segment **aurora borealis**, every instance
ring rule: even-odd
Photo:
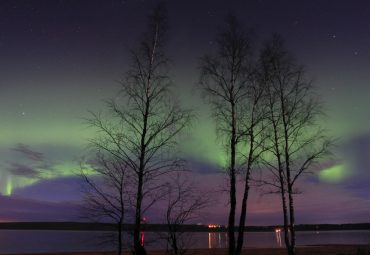
[[[158,2],[154,0],[99,0],[48,0],[5,0],[0,2],[0,188],[2,195],[0,201],[0,220],[70,219],[77,216],[73,208],[80,198],[77,173],[80,159],[86,155],[87,140],[95,135],[84,123],[83,118],[88,115],[88,110],[95,111],[104,110],[103,100],[114,96],[130,62],[128,50],[134,46],[144,26],[146,13]],[[229,11],[234,12],[246,27],[252,27],[256,49],[274,32],[280,33],[286,41],[287,47],[305,67],[309,76],[313,78],[319,96],[324,103],[326,116],[321,123],[328,131],[329,135],[338,139],[333,155],[324,160],[319,168],[302,182],[303,194],[298,196],[297,219],[299,223],[325,223],[370,222],[370,59],[369,2],[344,0],[334,1],[309,0],[299,1],[249,0],[217,1],[175,0],[168,1],[169,21],[169,32],[167,44],[167,54],[172,58],[171,77],[176,86],[181,103],[196,110],[197,118],[182,139],[180,149],[195,172],[196,179],[216,189],[224,183],[218,169],[225,160],[215,130],[208,106],[204,104],[197,86],[199,57],[211,51],[218,26]],[[281,209],[272,196],[260,197],[258,190],[254,190],[250,214],[251,225],[278,223]],[[209,219],[223,223],[226,219],[222,201],[209,215]],[[56,209],[66,214],[52,212]]]

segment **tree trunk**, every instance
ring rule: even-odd
[[[291,248],[290,255],[294,255],[295,253],[295,221],[294,204],[292,190],[291,185],[289,185],[290,187],[288,191],[289,197],[289,212],[290,220],[290,238]]]
[[[234,103],[231,104],[232,116],[232,131],[230,143],[231,156],[230,161],[231,159],[229,172],[230,178],[230,209],[228,223],[228,229],[229,249],[229,255],[235,255],[235,222],[236,200],[236,175],[235,171],[236,159],[236,124],[235,107]],[[233,101],[232,97],[231,99],[232,103]]]
[[[134,235],[134,244],[135,254],[137,255],[141,254],[144,248],[141,243],[140,235],[141,229],[141,211],[143,196],[143,182],[145,166],[146,147],[145,142],[147,130],[150,102],[149,97],[150,79],[149,75],[146,95],[145,112],[143,118],[143,130],[141,135],[140,152],[140,157],[139,170],[137,174],[138,176],[138,184],[136,198],[135,224]]]
[[[139,252],[142,248],[140,237],[141,227],[141,211],[142,195],[142,191],[143,179],[142,175],[139,175],[137,194],[136,204],[135,219],[134,238],[134,246],[135,254],[140,254]]]
[[[246,218],[247,206],[247,202],[250,188],[249,185],[250,167],[248,166],[245,182],[244,192],[243,194],[241,211],[239,224],[238,235],[236,251],[236,255],[240,255],[243,247],[244,237],[245,226]]]
[[[288,251],[288,254],[291,255],[291,247],[289,235],[289,230],[288,213],[286,197],[286,191],[284,183],[283,172],[281,164],[279,164],[279,174],[281,190],[281,197],[283,213],[284,231],[284,237],[285,245]]]
[[[235,251],[235,237],[234,233],[235,223],[235,216],[236,202],[236,198],[235,191],[236,193],[235,184],[235,171],[234,169],[230,169],[231,173],[230,174],[230,186],[231,184],[230,191],[230,209],[228,223],[228,229],[229,249],[229,255],[234,255]]]
[[[122,222],[119,222],[118,225],[118,248],[117,246],[118,250],[118,255],[121,255],[122,253]]]
[[[283,192],[281,192],[282,205],[283,209],[284,230],[284,239],[287,250],[289,255],[292,255],[290,251],[291,251],[291,247],[289,235],[289,229],[288,216],[288,212],[286,202],[285,191]]]
[[[283,93],[283,89],[280,89],[281,93],[280,94],[280,99],[282,111],[282,116],[284,131],[284,138],[285,144],[284,148],[285,158],[285,171],[286,177],[288,198],[289,208],[289,229],[290,231],[289,236],[290,240],[290,244],[289,248],[287,245],[289,255],[294,255],[295,253],[295,242],[294,219],[294,207],[292,194],[291,175],[290,161],[289,144],[288,122],[286,117],[287,113],[285,101],[286,100]]]
[[[293,192],[291,182],[290,156],[288,149],[289,144],[288,143],[289,136],[288,135],[286,128],[286,123],[285,118],[283,118],[285,131],[284,136],[285,134],[285,151],[286,171],[288,200],[288,206],[289,208],[285,210],[289,210],[289,224],[288,222],[289,230],[289,240],[290,244],[289,248],[287,245],[289,255],[294,255],[295,253],[295,231],[294,220],[295,222],[294,215],[294,211]]]
[[[177,244],[177,240],[176,233],[174,233],[173,240],[173,246],[174,254],[177,255],[179,254],[178,245]]]
[[[290,231],[289,235],[290,241],[290,245],[288,248],[287,246],[289,255],[294,255],[295,253],[295,231],[294,220],[295,222],[294,215],[294,211],[293,192],[291,182],[290,156],[288,150],[288,134],[286,128],[286,123],[284,118],[283,117],[285,129],[285,154],[286,168],[287,186],[289,213],[289,229]]]
[[[240,255],[243,247],[244,237],[245,226],[247,209],[247,204],[249,193],[250,186],[249,185],[251,170],[253,160],[254,146],[254,136],[253,131],[251,131],[250,138],[250,147],[246,172],[244,183],[244,191],[242,201],[241,211],[239,224],[238,235],[236,251],[236,255]]]

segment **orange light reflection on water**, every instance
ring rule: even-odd
[[[224,240],[222,237],[222,233],[220,232],[208,232],[208,247],[209,249],[214,248],[223,248],[227,247],[224,245],[226,242],[227,238],[227,234],[225,232],[225,236]]]

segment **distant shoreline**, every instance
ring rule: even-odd
[[[0,230],[59,230],[82,231],[116,231],[116,225],[107,223],[97,223],[75,222],[4,222],[0,224]],[[306,224],[296,225],[296,231],[321,231],[344,230],[370,230],[370,223],[359,223],[357,224]],[[207,225],[179,225],[179,231],[192,232],[224,232],[227,230],[225,226],[210,227]],[[282,226],[277,225],[273,226],[246,226],[246,232],[267,232],[274,231],[278,228],[282,228]],[[142,229],[149,232],[164,232],[168,229],[167,225],[161,224],[143,224]],[[133,229],[133,224],[125,224],[123,228],[125,231],[129,231]],[[234,231],[238,231],[236,227]]]
[[[308,246],[298,246],[297,250],[300,255],[306,255],[319,254],[323,255],[344,254],[348,255],[367,254],[370,252],[370,245],[343,245],[339,244],[337,245],[330,245]],[[286,255],[287,253],[285,248],[247,248],[242,250],[242,255],[254,254],[255,255]],[[24,253],[10,254],[13,255],[114,255],[117,253],[114,251],[104,251],[102,252],[64,252],[42,253]],[[188,254],[207,255],[227,255],[227,249],[216,249],[190,249]],[[163,250],[148,250],[148,255],[164,255],[167,253]],[[130,251],[126,251],[122,254],[129,255]],[[9,254],[0,254],[3,255],[11,255]]]

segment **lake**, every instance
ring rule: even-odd
[[[113,250],[115,247],[110,241],[112,237],[110,232],[90,231],[66,231],[44,230],[0,230],[0,253],[26,253],[57,252],[97,251]],[[297,245],[336,244],[370,244],[370,230],[363,230],[359,231],[322,231],[318,232],[310,231],[305,231],[297,232]],[[215,233],[197,232],[195,233],[187,233],[187,237],[192,248],[223,248],[227,247],[227,237],[226,233]],[[283,247],[283,233],[276,232],[248,232],[245,236],[245,247]],[[161,233],[149,232],[145,232],[145,244],[148,249],[165,249],[165,242],[160,239]]]

